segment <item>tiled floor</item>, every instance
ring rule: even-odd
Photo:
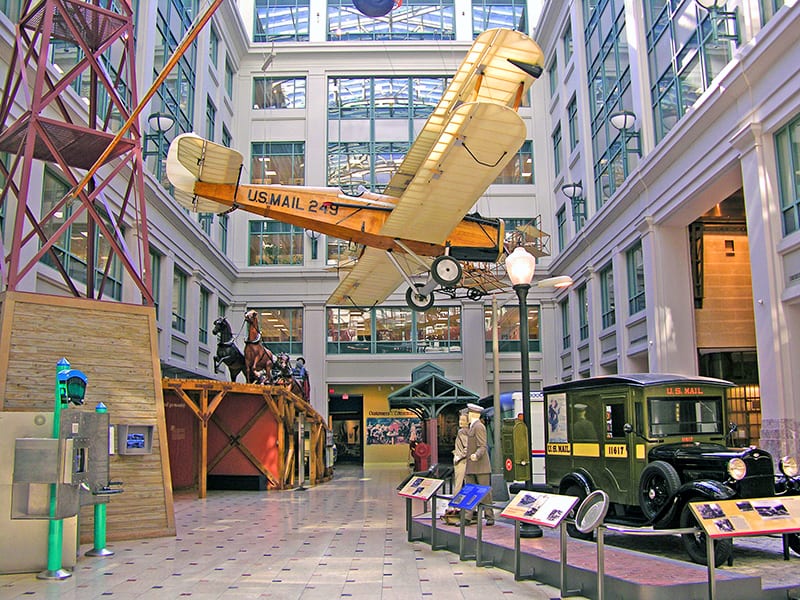
[[[195,495],[177,495],[175,502],[177,537],[113,543],[108,546],[117,554],[107,558],[81,558],[72,577],[62,581],[40,581],[32,574],[0,576],[0,600],[16,598],[101,599],[188,598],[201,600],[267,598],[315,600],[341,598],[364,599],[470,599],[491,600],[515,595],[533,599],[559,598],[558,589],[531,581],[515,582],[511,573],[498,569],[476,567],[474,561],[460,562],[457,555],[446,551],[433,552],[425,542],[407,542],[405,527],[405,500],[396,494],[396,486],[408,474],[405,468],[367,468],[340,466],[331,482],[302,491],[250,492],[210,491],[207,498],[199,501]]]

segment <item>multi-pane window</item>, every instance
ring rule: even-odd
[[[225,317],[227,314],[228,305],[226,303],[221,300],[218,301],[217,317]]]
[[[614,325],[616,321],[615,314],[614,282],[613,279],[613,268],[611,264],[607,264],[599,273],[601,300],[601,310],[602,328],[605,329]]]
[[[231,147],[232,143],[232,136],[227,128],[223,123],[222,130],[221,141],[222,145],[227,147]]]
[[[150,272],[152,292],[156,318],[158,321],[161,287],[161,265],[162,255],[156,251],[151,246],[150,251]]]
[[[588,301],[587,286],[584,284],[576,290],[576,300],[578,305],[579,329],[579,340],[582,341],[587,340],[589,336]]]
[[[157,92],[160,102],[154,103],[160,112],[170,114],[175,120],[175,125],[169,132],[172,136],[193,130],[195,75],[197,60],[197,43],[195,42],[185,52]],[[158,3],[156,26],[156,41],[153,68],[153,79],[156,79],[191,25],[195,14],[195,3],[178,0],[163,0]]]
[[[494,183],[499,184],[534,184],[533,167],[533,146],[532,141],[526,140],[521,147],[514,158],[506,166],[497,177]]]
[[[251,183],[260,184],[270,184],[303,185],[305,180],[304,170],[305,162],[305,142],[253,142],[251,146]]]
[[[585,32],[589,88],[589,107],[594,165],[594,178],[597,208],[603,207],[628,175],[632,158],[623,144],[622,134],[609,123],[611,114],[632,106],[632,92],[630,83],[630,63],[623,0],[599,0],[583,7],[587,16]]]
[[[309,17],[310,13],[309,0],[255,0],[253,42],[270,42],[309,41]]]
[[[227,253],[228,237],[228,233],[229,215],[219,215],[218,221],[219,229],[219,245],[220,249],[223,254]]]
[[[234,71],[233,67],[228,59],[226,57],[225,65],[225,69],[224,82],[225,90],[229,98],[233,99],[233,93]]]
[[[215,136],[215,129],[216,113],[217,111],[210,97],[207,97],[206,116],[206,139],[213,141]]]
[[[56,262],[51,253],[55,253],[68,275],[73,281],[85,284],[88,282],[90,263],[93,264],[92,283],[95,291],[103,297],[122,300],[122,288],[123,268],[118,256],[111,252],[111,245],[98,227],[87,219],[87,212],[83,211],[66,229],[53,245],[50,251],[44,254],[41,259],[42,263],[55,268]],[[49,214],[69,191],[69,187],[59,174],[47,167],[43,178],[41,215]],[[73,213],[78,207],[79,203],[67,203],[42,225],[43,232],[50,240],[63,224],[72,217]],[[94,242],[91,261],[89,255],[89,238],[92,234]],[[114,229],[109,219],[104,217],[105,224],[110,231]],[[109,259],[112,263],[106,268]]]
[[[210,27],[209,42],[209,57],[211,62],[214,66],[218,66],[219,46],[219,37],[215,27],[213,25]]]
[[[784,235],[788,235],[800,229],[800,168],[800,117],[798,117],[775,134],[776,158],[779,186],[779,193]]]
[[[559,209],[556,215],[558,251],[562,251],[566,246],[567,239],[566,222],[566,208],[563,204]]]
[[[713,26],[708,12],[700,7],[692,0],[666,2],[651,0],[645,3],[648,63],[651,86],[651,100],[654,119],[656,142],[660,141],[684,115],[729,61],[731,56],[730,42],[720,39],[714,39]]]
[[[473,39],[483,32],[490,29],[498,28],[515,29],[521,31],[527,31],[526,3],[522,0],[473,0],[472,7]]]
[[[201,286],[200,291],[198,314],[198,338],[200,343],[207,344],[208,342],[209,305],[210,299],[210,291]]]
[[[381,307],[370,309],[342,308],[329,308],[327,312],[327,352],[331,354],[368,353],[372,354],[461,352],[461,309],[457,306],[436,306],[422,314],[407,307]]]
[[[213,224],[214,217],[214,213],[198,213],[198,221],[201,228],[208,236],[211,236],[211,232]]]
[[[557,178],[560,173],[562,166],[562,139],[561,126],[559,123],[553,132],[552,137],[553,156],[554,164],[554,174]]]
[[[248,265],[253,266],[263,266],[278,265],[283,266],[303,264],[303,229],[289,224],[271,220],[249,221],[249,258]]]
[[[3,12],[9,19],[13,23],[17,23],[21,15],[21,11],[24,3],[19,0],[0,0],[0,12]]]
[[[357,259],[361,247],[344,240],[328,236],[327,238],[326,265],[331,266],[336,266],[350,263]]]
[[[188,275],[178,267],[175,267],[173,277],[172,312],[172,328],[182,333],[186,333],[187,299],[187,291]]]
[[[780,8],[784,6],[785,2],[784,0],[759,0],[761,20],[762,26],[766,24]]]
[[[565,298],[559,305],[561,318],[562,340],[562,350],[568,350],[571,346],[570,321],[570,313],[569,298]]]
[[[517,352],[521,351],[520,328],[520,313],[519,306],[506,306],[498,307],[497,313],[498,339],[499,343],[498,347],[500,352]],[[528,306],[528,350],[536,352],[540,351],[539,310],[538,305]],[[493,344],[493,329],[492,306],[485,306],[485,349],[487,353],[492,352]]]
[[[367,188],[373,191],[381,192],[386,186],[404,158],[410,146],[410,142],[342,142],[328,144],[327,158],[328,162],[328,185],[340,187],[344,190],[353,193],[361,187]]]
[[[564,55],[564,59],[565,63],[568,63],[572,56],[573,52],[573,34],[571,24],[571,22],[569,22],[565,31],[562,37],[563,49]]]
[[[303,352],[303,309],[287,307],[271,308],[254,308],[259,314],[259,325],[261,329],[263,343],[275,354],[283,352],[293,356],[300,356]]]
[[[570,152],[574,151],[579,141],[578,117],[577,112],[577,101],[576,96],[573,95],[568,104],[567,109],[567,113],[569,136],[569,144]]]
[[[427,118],[432,112],[442,96],[449,81],[449,77],[390,77],[329,77],[328,82],[328,118],[333,120],[342,119],[405,119],[410,120]]]
[[[455,40],[454,18],[455,12],[454,0],[415,0],[414,2],[398,3],[386,17],[378,18],[368,16],[359,11],[351,0],[328,0],[328,32],[327,37],[329,41],[374,40]]]
[[[557,60],[558,59],[554,58],[548,69],[549,89],[551,98],[555,96],[558,90],[558,65]]]
[[[629,310],[629,315],[633,315],[645,309],[646,308],[643,254],[641,242],[638,242],[626,252],[628,300]]]
[[[286,109],[305,109],[306,97],[306,78],[302,77],[279,78],[267,77],[256,77],[253,81],[253,109],[269,109],[273,108]]]

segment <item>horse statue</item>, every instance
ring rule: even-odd
[[[250,310],[245,313],[245,321],[248,326],[248,333],[245,343],[244,359],[245,375],[248,383],[257,383],[264,384],[269,383],[275,361],[275,355],[263,345],[261,332],[259,324],[257,311]]]
[[[218,336],[218,343],[216,353],[214,357],[214,372],[218,373],[221,364],[225,364],[228,368],[231,381],[235,382],[239,374],[245,371],[245,357],[235,344],[230,324],[224,317],[220,317],[213,322],[212,334]]]

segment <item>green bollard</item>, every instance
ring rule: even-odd
[[[70,571],[62,568],[63,540],[63,521],[55,518],[57,506],[57,484],[53,482],[50,486],[50,519],[48,523],[48,546],[47,569],[37,574],[37,579],[56,580],[66,579],[72,575]],[[62,405],[67,397],[66,381],[59,378],[59,373],[70,370],[70,363],[63,357],[56,365],[55,404],[53,419],[53,437],[57,439],[60,437],[60,426]]]
[[[104,557],[113,556],[114,552],[106,548],[107,507],[105,502],[94,504],[94,547],[86,552],[84,556],[97,557]],[[107,408],[101,401],[96,407],[95,413],[107,413]]]

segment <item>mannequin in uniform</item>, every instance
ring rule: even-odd
[[[475,404],[467,404],[468,416],[470,424],[467,439],[467,459],[465,483],[472,483],[484,486],[491,486],[491,466],[488,454],[487,431],[481,419],[483,408]],[[490,506],[492,502],[491,490],[484,499],[482,504],[487,505],[484,511],[487,526],[494,525],[494,511]],[[474,513],[469,521],[475,521]]]
[[[469,426],[469,422],[467,410],[465,409],[459,412],[459,429],[456,436],[455,443],[455,448],[453,452],[454,477],[453,484],[453,495],[457,494],[463,486],[467,464],[468,454],[467,450]]]

